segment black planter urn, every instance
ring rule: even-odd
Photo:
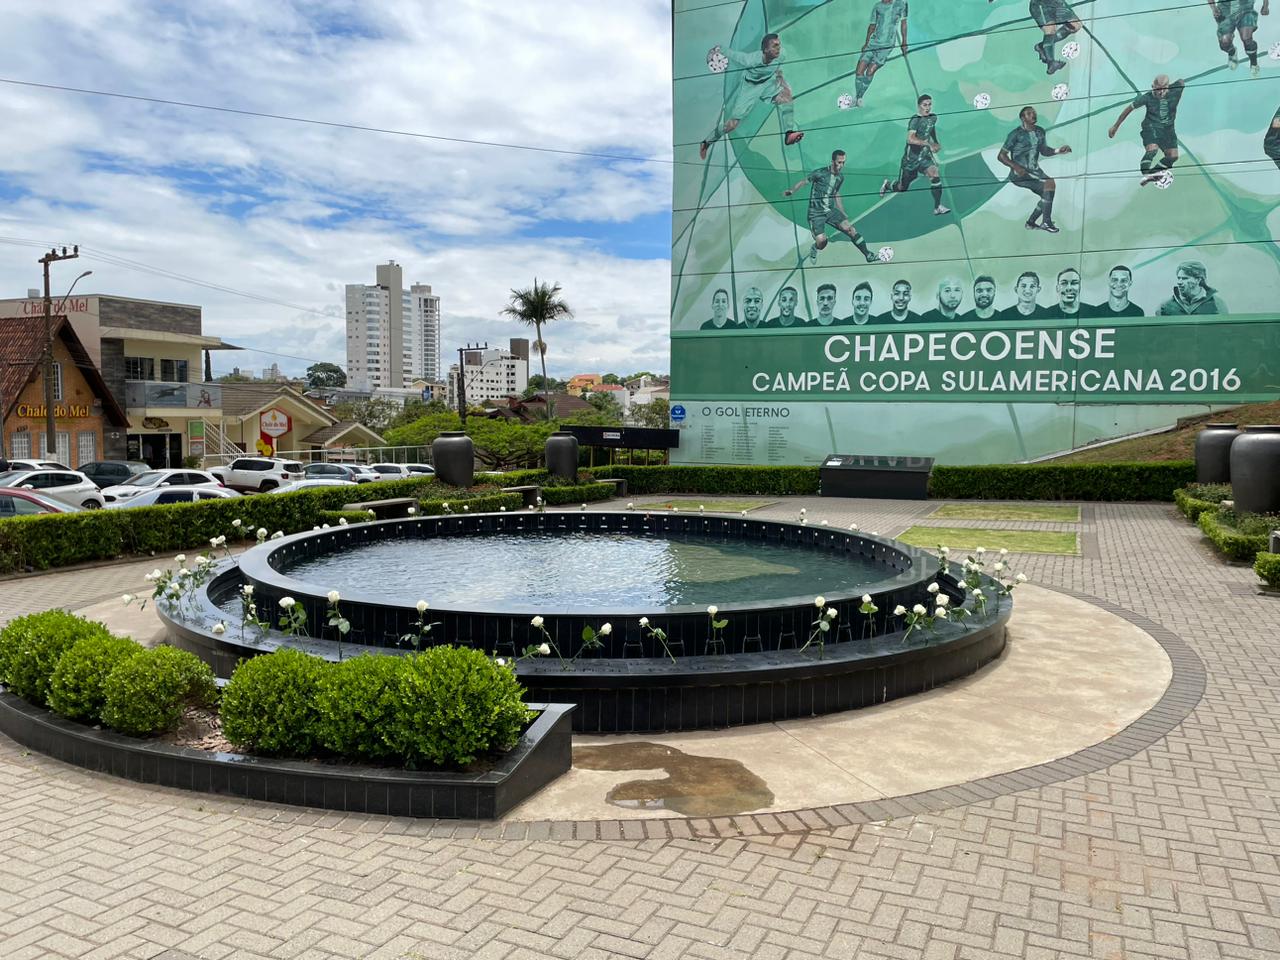
[[[1208,423],[1196,437],[1195,448],[1196,483],[1219,483],[1224,484],[1230,482],[1230,452],[1233,441],[1241,434],[1236,423]]]
[[[447,431],[440,434],[432,443],[432,456],[437,478],[447,485],[464,488],[472,486],[474,476],[474,443],[463,431]]]
[[[1280,513],[1280,425],[1245,426],[1244,430],[1233,442],[1230,451],[1230,474],[1235,507],[1238,512],[1257,513]]]
[[[579,441],[573,434],[565,431],[557,431],[549,436],[545,444],[546,465],[549,472],[555,478],[576,482],[579,452]]]

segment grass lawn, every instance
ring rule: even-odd
[[[635,508],[647,510],[669,510],[675,508],[684,512],[697,512],[700,505],[706,512],[717,513],[738,513],[764,507],[770,505],[774,501],[744,500],[723,500],[711,499],[701,500],[689,499],[685,500],[637,503]]]
[[[996,529],[913,526],[897,538],[907,544],[931,550],[940,545],[949,547],[952,552],[951,560],[962,560],[964,556],[956,557],[962,551],[970,551],[981,546],[989,552],[1007,548],[1010,552],[1079,555],[1079,542],[1077,533],[1000,530]]]
[[[1193,459],[1195,435],[1209,422],[1236,422],[1242,424],[1280,423],[1280,400],[1266,403],[1245,405],[1229,410],[1182,419],[1177,429],[1163,433],[1121,441],[1094,449],[1068,454],[1047,462],[1052,464],[1075,463],[1139,462]]]
[[[930,516],[939,519],[1044,521],[1076,523],[1080,521],[1080,507],[1065,505],[1004,504],[991,503],[965,503],[961,504],[943,504]]]

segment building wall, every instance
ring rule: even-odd
[[[63,382],[62,400],[55,402],[55,432],[69,434],[69,451],[64,463],[73,469],[85,462],[107,458],[104,453],[104,420],[101,404],[71,358],[64,343],[60,339],[55,342],[54,360],[61,365]],[[45,450],[41,436],[45,430],[43,375],[39,375],[20,392],[15,412],[4,423],[5,453],[11,456],[16,455],[14,444],[16,438],[26,436],[30,443],[28,457],[43,458]],[[93,456],[79,457],[79,438],[84,432],[94,435]],[[108,433],[114,429],[107,425]]]
[[[103,296],[98,296],[98,319],[102,326],[142,329],[194,335],[201,335],[201,307],[151,302]]]

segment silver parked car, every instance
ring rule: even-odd
[[[106,505],[111,509],[190,503],[205,500],[240,497],[239,493],[220,486],[157,486],[127,499],[118,499]]]
[[[337,487],[353,487],[357,486],[356,482],[337,478],[310,478],[301,480],[288,482],[268,492],[273,494],[288,493],[306,489]]]
[[[38,470],[12,470],[0,475],[0,486],[37,491],[57,501],[85,509],[102,508],[105,502],[97,486],[83,474],[69,470],[42,469]]]
[[[405,479],[412,476],[406,465],[391,463],[377,463],[369,466],[369,469],[377,474],[379,480],[392,480]]]
[[[101,491],[107,503],[129,499],[157,488],[176,486],[194,486],[223,487],[222,483],[209,472],[192,469],[159,469],[148,471],[129,478],[126,482],[106,487]]]

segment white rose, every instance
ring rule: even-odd
[[[984,547],[978,547],[975,551],[976,555],[980,557],[986,552]]]
[[[420,615],[426,612],[429,606],[428,602],[420,599],[416,602],[415,607],[417,611]]]
[[[321,531],[319,530],[321,529],[319,525],[313,525],[313,532]]]
[[[415,515],[417,513],[417,509],[413,507],[409,507],[407,511],[408,515],[411,516]]]
[[[219,622],[212,627],[212,633],[215,635],[220,636],[224,634],[226,630],[226,626],[224,622]]]
[[[912,612],[917,615],[925,615],[927,612],[925,607],[921,604],[917,604],[912,607]]]
[[[638,624],[642,627],[646,627],[650,624],[649,618],[645,617],[641,617]]]
[[[186,559],[186,554],[180,554],[175,557],[175,561],[180,564],[185,563]]]
[[[815,597],[814,602],[815,607],[821,609],[826,606],[826,602],[824,596],[818,595],[820,596]]]
[[[581,511],[585,511],[586,507],[586,503],[584,503],[580,505],[580,509]]]
[[[259,527],[256,532],[256,536],[260,539],[266,538],[268,532],[265,528]]]
[[[1005,563],[998,561],[993,565],[993,570],[997,572],[1001,571],[1005,569]]]
[[[825,520],[822,520],[821,523],[822,526],[827,526],[829,525],[829,521]]]
[[[709,605],[707,609],[708,614],[713,617],[718,613],[718,607],[714,605]]]
[[[541,628],[544,624],[544,618],[539,615],[533,617],[531,621],[531,625],[536,628]]]
[[[178,570],[176,575],[179,579],[192,576],[191,571],[185,568],[182,568]]]
[[[330,525],[326,523],[321,525],[321,529],[324,530],[330,529]]]
[[[254,590],[254,586],[251,584],[246,584],[242,586],[242,591],[243,595],[247,597],[253,595]]]
[[[864,594],[861,599],[863,603],[871,603],[873,598],[868,594]]]
[[[159,580],[163,575],[160,569],[156,567],[149,576],[153,580]]]
[[[1001,548],[998,554],[1002,557],[1007,557],[1009,552],[1007,548]]]
[[[806,508],[801,507],[799,511],[800,515],[802,516],[806,515],[807,511]]]
[[[469,512],[469,505],[464,504],[462,508],[464,512]]]
[[[973,595],[976,599],[985,597],[982,591],[983,590],[975,588],[973,591]]]
[[[332,590],[327,593],[327,599],[330,604],[335,604],[339,602],[340,598],[340,593],[336,590]]]
[[[279,601],[279,606],[286,610],[291,609],[296,603],[295,599],[290,596],[284,596]]]
[[[902,604],[895,607],[893,612],[895,616],[901,617],[907,613],[906,609]]]
[[[611,624],[606,622],[601,626],[599,630],[599,634],[605,636],[610,635],[612,631],[612,627]]]
[[[632,502],[628,502],[625,508],[629,510],[634,509],[634,503]]]
[[[1027,582],[1027,578],[1025,574],[1020,573],[1016,575],[1015,579],[1017,583],[1023,583]]]
[[[502,658],[497,658],[495,662],[500,667],[506,665],[506,660]]]
[[[121,598],[122,603],[126,605],[130,603],[135,599],[134,595],[125,593]]]
[[[213,561],[209,556],[202,555],[197,558],[197,565],[202,567],[210,565]]]
[[[705,508],[703,505],[699,505],[699,511],[700,513],[705,512]]]
[[[541,655],[549,655],[551,652],[550,646],[544,642],[539,646],[538,651]]]
[[[277,531],[272,534],[270,539],[273,540],[281,539],[285,536],[282,531]]]
[[[934,617],[939,619],[946,618],[947,614],[947,609],[942,606],[937,606],[934,612]]]
[[[830,619],[834,620],[838,617],[838,613],[837,609],[833,607],[829,607],[826,611],[826,616]]]
[[[936,605],[940,608],[944,608],[948,606],[950,601],[948,596],[944,594],[941,594],[936,597]]]
[[[941,588],[937,582],[933,582],[928,585],[927,590],[930,594],[937,594]]]
[[[941,556],[946,556],[949,554],[949,548],[945,546],[943,546],[938,549]]]
[[[339,519],[339,526],[345,526],[349,524],[348,520],[344,517]]]
[[[242,520],[237,518],[232,521],[233,528],[239,529],[242,525]]]
[[[679,512],[678,507],[674,506],[672,507],[672,511],[673,513],[677,513]]]

